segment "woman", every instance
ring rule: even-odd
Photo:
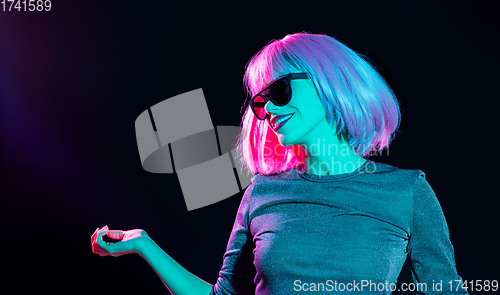
[[[251,98],[243,107],[243,130],[238,141],[238,153],[248,168],[256,174],[241,201],[217,283],[212,286],[185,270],[153,242],[143,230],[111,231],[106,227],[97,230],[92,237],[93,253],[116,256],[137,252],[147,260],[173,294],[290,294],[297,291],[336,292],[387,294],[404,287],[395,284],[406,258],[410,259],[415,285],[405,287],[423,293],[448,293],[467,294],[465,289],[457,288],[456,280],[461,280],[456,271],[453,249],[442,210],[422,171],[400,169],[364,159],[373,152],[380,152],[388,146],[400,122],[399,106],[393,93],[386,83],[367,61],[330,36],[298,33],[270,43],[255,55],[247,65],[244,81]],[[104,234],[121,241],[107,244],[102,238]]]

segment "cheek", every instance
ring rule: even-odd
[[[317,104],[310,104],[302,115],[301,117],[301,121],[299,125],[303,126],[305,128],[309,128],[310,126],[314,126],[316,125],[321,121],[326,119],[326,114],[321,104],[319,103]]]
[[[320,122],[321,121],[326,120],[326,113],[320,101],[316,105],[315,103],[314,109],[311,109],[311,116],[312,122],[313,120],[315,124]]]

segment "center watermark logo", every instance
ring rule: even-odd
[[[250,184],[253,174],[248,173],[245,166],[241,167],[236,159],[236,149],[233,145],[240,130],[238,126],[213,126],[212,122],[202,89],[200,88],[165,100],[142,112],[135,121],[135,128],[138,148],[142,166],[146,171],[154,173],[176,173],[178,177],[188,211],[204,207],[220,201],[240,192]],[[165,187],[165,195],[169,195],[169,188]]]

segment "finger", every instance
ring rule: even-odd
[[[101,229],[95,234],[95,238],[93,244],[93,252],[102,256],[105,255],[109,255],[109,253],[106,247],[106,244],[103,239],[102,236],[106,235],[108,231],[106,228],[108,227],[106,226]]]
[[[113,239],[121,240],[125,234],[124,233],[122,230],[110,230],[107,234],[107,236]]]
[[[95,254],[99,254],[101,256],[108,255],[108,251],[101,246],[96,240],[93,244],[92,242],[92,252]]]
[[[92,245],[92,252],[95,254],[99,254],[101,256],[109,255],[107,254],[109,253],[98,244],[96,243]]]
[[[102,231],[101,229],[97,228],[94,232],[92,236],[91,237],[91,242],[92,244],[96,243],[99,237],[99,235]]]
[[[109,232],[107,231],[103,231],[98,234],[98,239],[96,240],[100,241],[103,241],[103,238],[101,238]]]
[[[102,237],[107,234],[109,230],[102,230],[98,233],[97,237],[96,242],[101,245],[105,243]]]
[[[91,237],[91,244],[94,244],[97,237],[97,234],[99,230],[99,228],[97,228],[94,232]]]
[[[107,248],[111,256],[117,257],[120,256],[131,253],[133,252],[130,249],[131,245],[129,244],[132,242],[128,241],[121,241],[119,242],[114,243],[110,244],[107,244]]]

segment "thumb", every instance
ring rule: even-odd
[[[121,240],[125,234],[124,233],[122,230],[110,230],[109,232],[108,230],[107,236],[113,239]]]

